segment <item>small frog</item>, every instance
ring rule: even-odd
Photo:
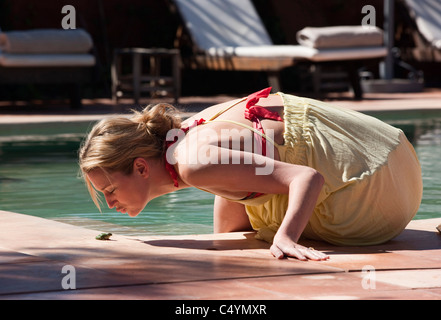
[[[95,238],[95,239],[100,240],[110,240],[110,238],[112,235],[112,233],[102,233],[98,235]]]
[[[436,228],[440,234],[441,232],[441,224],[437,226]]]

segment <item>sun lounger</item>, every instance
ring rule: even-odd
[[[94,67],[96,63],[94,55],[89,53],[93,45],[90,35],[82,29],[70,30],[38,29],[25,31],[13,31],[0,33],[0,84],[67,84],[69,88],[72,108],[81,106],[81,100],[79,95],[80,85],[92,79]]]
[[[178,10],[191,37],[193,45],[193,54],[188,64],[193,68],[205,68],[219,70],[236,70],[263,71],[267,72],[269,81],[275,90],[279,90],[280,86],[278,76],[280,71],[299,62],[309,61],[313,63],[354,61],[383,58],[388,53],[382,45],[382,31],[378,29],[370,30],[361,26],[333,28],[311,28],[302,30],[299,39],[304,40],[304,44],[296,45],[274,45],[259,16],[250,0],[174,0]],[[356,96],[361,97],[361,90],[358,83],[353,83]],[[319,44],[325,40],[326,46]]]
[[[434,61],[441,62],[441,2],[438,0],[402,0],[417,29],[413,34],[413,36],[416,47],[413,51],[413,54],[416,59],[420,61]]]

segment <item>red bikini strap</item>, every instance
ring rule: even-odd
[[[260,98],[264,98],[268,97],[270,93],[272,88],[270,87],[247,96],[246,102],[246,108],[244,114],[245,118],[253,122],[253,127],[263,133],[265,133],[261,124],[260,118],[269,119],[279,121],[284,121],[277,112],[270,111],[265,108],[260,106],[256,106]],[[261,142],[262,155],[266,156],[266,139],[255,134],[257,141]]]
[[[269,87],[264,89],[249,95],[246,100],[246,108],[248,108],[255,105],[259,100],[260,98],[264,98],[268,97],[271,91],[272,87]]]
[[[246,104],[245,117],[253,122],[253,118],[255,117],[274,120],[283,121],[277,112],[270,111],[265,108],[260,106],[255,106],[261,98],[267,98],[270,94],[272,87],[267,88],[252,94],[248,96],[246,100]]]

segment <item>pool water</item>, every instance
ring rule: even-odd
[[[102,231],[133,235],[191,234],[212,232],[213,195],[193,188],[185,189],[154,199],[138,217],[132,218],[104,207],[101,214],[90,199],[83,181],[78,177],[77,150],[89,124],[61,125],[48,124],[35,127],[29,126],[19,129],[13,126],[0,128],[0,209],[37,216],[91,228]],[[412,141],[418,154],[422,166],[424,190],[422,204],[415,219],[441,217],[441,163],[439,159],[441,155],[441,118],[425,117],[421,119],[384,119],[403,129]]]
[[[83,181],[79,178],[76,153],[81,137],[71,137],[69,141],[62,142],[46,141],[31,141],[10,143],[3,147],[3,152],[1,156],[0,179],[0,209],[4,210],[33,215],[77,225],[95,228],[105,231],[116,232],[134,235],[139,234],[175,234],[208,233],[212,232],[212,207],[214,196],[196,189],[192,190],[188,189],[178,191],[153,200],[144,211],[136,218],[132,218],[107,208],[105,204],[101,214],[91,200]]]

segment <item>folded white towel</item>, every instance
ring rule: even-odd
[[[6,53],[21,53],[34,54],[57,53],[86,53],[92,48],[93,42],[89,34],[83,29],[66,30],[60,29],[34,29],[36,30],[18,31],[11,31],[0,33],[0,50]]]
[[[331,27],[307,27],[297,32],[297,41],[302,45],[319,49],[326,48],[331,48],[373,46],[381,46],[383,43],[383,31],[377,27],[355,26],[335,26]]]
[[[290,58],[295,61],[306,60],[317,62],[366,59],[381,58],[387,55],[387,48],[380,46],[371,46],[340,48],[332,48],[320,49],[309,47],[302,45],[272,45],[268,46],[251,46],[233,47],[211,48],[206,52],[213,57],[233,57],[257,59]]]

